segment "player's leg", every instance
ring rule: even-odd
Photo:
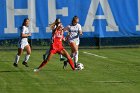
[[[48,54],[49,54],[49,50],[46,50],[45,54],[43,54],[43,60],[45,60],[46,59]]]
[[[68,53],[64,48],[61,52],[61,54],[67,58],[67,60],[69,63],[72,69],[75,70],[75,67],[72,59]]]
[[[14,64],[12,64],[16,67],[18,67],[18,63],[21,55],[23,51],[23,49],[22,48],[18,48],[18,52],[15,58]]]
[[[75,42],[71,42],[72,43],[69,43],[70,48],[71,46],[71,58],[74,59],[75,68],[76,68],[78,60],[78,53],[77,49],[78,51],[78,46],[76,46]],[[63,69],[65,69],[67,66],[67,62],[69,61],[64,61]]]
[[[77,46],[75,42],[71,42],[70,45],[72,51],[72,55],[74,59],[74,60],[75,68],[78,61],[78,44]]]
[[[50,52],[47,57],[47,59],[46,59],[42,62],[38,68],[34,69],[34,72],[37,72],[43,68],[48,62],[49,60],[50,62],[50,60],[54,54],[55,53],[52,53]]]
[[[45,60],[46,59],[48,54],[49,54],[49,50],[46,50],[45,54],[43,54],[43,60]],[[64,61],[65,59],[60,53],[60,61]]]
[[[30,45],[26,45],[25,48],[27,53],[24,60],[22,64],[26,66],[27,68],[28,66],[28,64],[27,63],[30,57],[31,52],[31,48]]]
[[[74,51],[71,47],[71,55],[70,55],[73,60],[74,57]],[[67,66],[68,60],[65,60],[64,63],[63,68],[64,70]],[[70,42],[69,45],[70,47]]]

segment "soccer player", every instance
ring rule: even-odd
[[[13,65],[16,67],[18,67],[18,63],[21,55],[25,47],[27,53],[23,62],[21,63],[24,65],[26,66],[24,67],[28,67],[27,61],[29,60],[31,52],[31,48],[28,42],[28,37],[32,35],[31,34],[28,28],[29,26],[29,22],[31,21],[27,18],[25,18],[22,25],[21,30],[20,38],[18,44],[18,52],[15,58],[15,61]]]
[[[78,56],[78,49],[80,41],[79,36],[82,35],[82,31],[81,26],[79,23],[79,18],[76,16],[74,16],[70,25],[69,25],[62,30],[67,31],[68,31],[68,36],[67,37],[69,44],[69,45],[71,48],[71,56],[74,60],[75,68],[77,68]],[[67,61],[64,61],[64,65],[63,68],[65,69],[67,65]]]
[[[55,21],[55,23],[54,21],[51,25],[50,23],[50,27],[53,33],[53,30],[55,30],[57,26],[61,21],[58,17]],[[45,54],[43,54],[43,59],[44,61],[49,53],[49,50],[46,50]],[[60,61],[64,61],[65,59],[60,53]],[[52,38],[51,39],[52,41]]]
[[[51,59],[53,55],[57,53],[61,54],[67,58],[70,65],[73,70],[75,70],[74,64],[72,59],[68,53],[64,48],[62,44],[62,40],[65,40],[63,34],[63,28],[62,23],[58,23],[57,25],[56,23],[56,28],[53,30],[52,35],[52,42],[51,47],[49,51],[49,53],[47,57],[48,58],[44,60],[38,68],[34,69],[34,72],[38,72],[43,66],[45,66],[46,63]]]

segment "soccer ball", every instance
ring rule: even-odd
[[[82,63],[78,63],[77,66],[78,71],[79,70],[83,70],[84,69],[84,65]]]

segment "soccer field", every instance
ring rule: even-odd
[[[51,61],[38,73],[33,73],[33,68],[37,67],[42,61],[42,54],[46,51],[44,50],[32,50],[31,59],[30,57],[29,66],[31,67],[27,68],[25,67],[21,64],[24,57],[23,54],[19,62],[19,66],[20,67],[16,68],[12,66],[16,52],[18,52],[16,50],[8,51],[10,50],[4,51],[0,51],[0,93],[140,93],[140,49],[138,48],[120,48],[118,49],[103,49],[99,50],[95,49],[80,49],[79,60],[79,62],[83,63],[85,67],[85,69],[81,71],[72,71],[69,65],[66,71],[62,69],[63,64],[64,63],[59,61],[59,56],[55,55]]]

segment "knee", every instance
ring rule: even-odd
[[[31,53],[31,51],[27,51],[27,55],[30,55]]]
[[[73,52],[73,53],[77,53],[78,49],[74,49]]]
[[[76,54],[79,52],[76,50],[73,52]]]
[[[28,52],[27,55],[30,55],[31,53],[32,52]]]
[[[79,52],[78,51],[74,51],[76,52],[72,53],[73,58],[74,57],[78,56]]]
[[[68,60],[69,59],[72,57],[69,55],[66,56]]]
[[[17,55],[20,56],[21,56],[22,53],[19,53],[18,51]]]

